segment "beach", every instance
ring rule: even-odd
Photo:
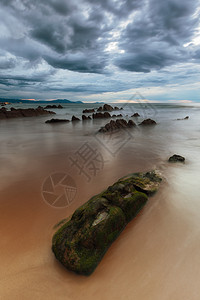
[[[200,109],[199,105],[147,104],[127,104],[120,113],[128,120],[135,111],[141,115],[136,119],[132,118],[136,124],[149,117],[157,121],[157,126],[131,128],[117,136],[104,138],[97,133],[99,128],[107,123],[106,119],[71,122],[53,125],[44,123],[52,116],[44,116],[4,120],[0,120],[1,133],[0,138],[1,149],[0,154],[0,209],[1,213],[0,224],[1,247],[0,263],[1,267],[0,294],[3,299],[101,299],[180,300],[197,300],[200,296],[198,279],[200,275],[198,266],[200,242],[199,227],[200,204],[199,197],[200,159],[199,152],[200,142]],[[98,194],[121,177],[133,172],[155,170],[161,171],[163,181],[157,194],[150,198],[148,203],[135,219],[131,221],[119,237],[112,245],[93,274],[88,277],[77,275],[65,269],[55,258],[51,250],[51,240],[55,230],[54,226],[61,220],[69,216],[92,196]],[[44,181],[54,173],[65,173],[72,177],[76,185],[76,194],[69,205],[59,207],[50,204],[44,196]],[[87,144],[104,160],[96,172],[84,174],[69,159],[77,156],[77,151]],[[63,109],[53,110],[58,118],[65,118],[71,120],[72,115],[81,117],[83,109],[96,107],[100,104],[65,104]],[[185,163],[170,164],[167,159],[175,153],[186,157]],[[188,116],[189,120],[176,120]],[[33,105],[24,105],[24,107],[33,107]]]

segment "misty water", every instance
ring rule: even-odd
[[[116,135],[103,137],[97,133],[99,128],[107,123],[106,119],[54,125],[44,124],[49,116],[4,120],[0,120],[0,164],[0,208],[1,214],[0,223],[0,245],[1,251],[0,260],[1,270],[0,287],[2,299],[97,299],[184,300],[196,300],[200,298],[199,283],[200,272],[199,267],[200,232],[200,200],[199,196],[200,166],[200,107],[196,105],[182,105],[152,104],[127,104],[122,111],[112,113],[122,113],[128,120],[135,111],[142,116],[132,119],[138,124],[144,119],[149,117],[157,121],[157,125],[152,127],[136,127]],[[123,176],[138,171],[146,171],[158,168],[164,179],[157,194],[149,199],[148,203],[138,216],[130,222],[118,239],[114,242],[93,274],[89,277],[78,276],[62,267],[51,252],[51,239],[54,232],[54,225],[64,218],[70,216],[76,208]],[[46,202],[42,194],[43,183],[48,176],[57,172],[63,172],[73,177],[77,188],[76,196],[71,204],[64,208],[53,207]],[[101,155],[103,162],[101,169],[89,179],[74,166],[71,166],[70,159],[86,143]],[[73,114],[81,118],[83,108],[99,107],[99,104],[66,104],[62,110],[55,109],[56,115],[52,117],[70,119]],[[175,153],[187,158],[184,164],[169,164],[167,159]],[[176,120],[188,116],[188,120]],[[33,105],[23,105],[23,107],[33,107]]]

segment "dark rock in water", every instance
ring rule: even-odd
[[[99,112],[103,110],[103,109],[104,108],[100,107],[96,110]]]
[[[176,119],[179,120],[185,120],[189,119],[189,116],[185,116],[187,117],[180,119]]]
[[[54,104],[55,105],[48,105],[44,108],[47,109],[57,109],[55,108],[62,109],[63,108],[62,105],[59,104],[58,106]]]
[[[38,116],[42,115],[55,114],[54,112],[48,111],[43,108],[39,107],[35,109],[34,108],[22,109],[16,109],[12,107],[11,110],[0,110],[0,119],[7,119],[14,118],[29,117]]]
[[[147,119],[145,120],[138,125],[145,125],[143,126],[150,125],[156,125],[157,124],[154,120],[150,119]]]
[[[110,246],[129,222],[135,217],[144,206],[148,199],[147,195],[156,192],[162,179],[155,171],[145,173],[140,173],[132,174],[121,179],[103,192],[93,197],[74,212],[70,220],[66,221],[62,227],[54,234],[52,241],[52,250],[59,261],[68,269],[82,275],[90,275],[95,269]]]
[[[73,115],[71,120],[72,122],[76,121],[80,121],[81,120]]]
[[[52,119],[46,121],[45,123],[58,123],[71,122],[69,120],[65,119],[56,119],[52,118]]]
[[[109,132],[117,130],[124,128],[126,128],[136,126],[136,124],[131,120],[128,121],[128,124],[126,120],[122,119],[117,119],[116,121],[112,120],[99,130],[99,132],[106,133],[104,132]]]
[[[87,109],[83,110],[83,113],[91,113],[95,112],[95,109]]]
[[[104,104],[103,107],[99,107],[97,110],[98,112],[103,111],[107,111],[120,110],[124,108],[120,108],[116,106],[114,108],[110,105],[108,104]]]
[[[139,113],[135,113],[130,117],[139,117],[140,116]]]
[[[170,157],[168,161],[171,162],[185,162],[185,158],[179,155],[175,154],[174,155]]]
[[[89,116],[82,115],[82,119],[83,121],[87,120],[91,120],[91,117]]]
[[[100,112],[96,112],[98,113],[93,113],[92,117],[94,118],[92,119],[97,119],[102,118],[100,119],[105,118],[111,118],[111,117],[110,113],[106,112],[102,113]]]

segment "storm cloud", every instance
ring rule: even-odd
[[[181,71],[180,80],[186,80],[192,63],[196,71],[200,62],[199,1],[173,0],[160,1],[156,0],[104,0],[100,1],[94,0],[81,0],[77,1],[67,0],[18,0],[0,0],[0,88],[3,94],[9,96],[17,90],[17,86],[22,87],[27,91],[31,85],[30,93],[34,92],[34,87],[37,86],[37,93],[44,93],[44,97],[48,97],[47,90],[56,91],[55,96],[65,92],[84,93],[85,87],[85,94],[95,94],[122,90],[136,88],[140,85],[137,79],[138,74],[142,74],[146,87],[163,84],[163,74],[165,74],[164,83],[170,83],[174,76],[173,71],[179,72],[179,65],[185,64],[185,75]],[[10,94],[3,93],[10,87]]]

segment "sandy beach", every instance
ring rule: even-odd
[[[169,114],[170,108],[156,108],[160,112],[154,116],[158,124],[153,128],[137,129],[128,141],[113,155],[116,146],[114,142],[110,152],[96,139],[95,132],[106,120],[97,120],[88,123],[49,125],[44,123],[47,117],[37,117],[4,121],[0,123],[1,133],[0,209],[1,213],[0,224],[1,239],[0,243],[1,253],[0,260],[1,268],[0,291],[1,299],[129,299],[152,300],[187,299],[196,300],[200,297],[198,280],[200,273],[198,266],[200,241],[199,232],[199,214],[200,210],[199,193],[199,175],[200,163],[199,152],[200,124],[198,107],[177,107]],[[158,169],[162,173],[163,181],[158,193],[154,196],[136,218],[130,222],[118,239],[114,242],[93,274],[89,277],[78,276],[62,267],[51,252],[51,239],[54,232],[54,225],[72,214],[74,210],[94,195],[102,191],[121,177],[132,172],[153,170]],[[77,192],[72,204],[64,208],[59,208],[48,205],[43,199],[42,188],[45,178],[56,172],[64,172],[70,174],[76,182]],[[86,141],[102,155],[105,161],[102,169],[88,181],[86,177],[70,164],[69,159]],[[185,164],[169,164],[166,160],[174,153],[180,154],[187,158]],[[178,117],[186,115],[186,110],[191,119],[182,121],[175,121]]]

